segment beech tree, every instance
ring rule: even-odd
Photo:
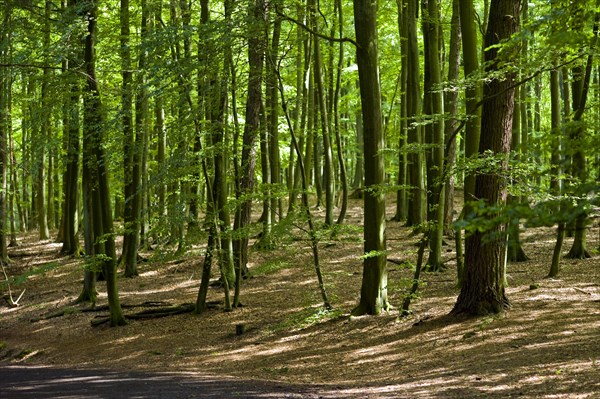
[[[517,50],[514,46],[501,47],[519,30],[520,14],[520,0],[492,0],[490,7],[490,15],[485,38],[485,48],[484,59],[487,73],[501,72],[484,83],[481,129],[479,152],[482,156],[500,156],[499,170],[476,174],[474,197],[480,199],[486,208],[485,217],[498,219],[497,207],[505,204],[507,194],[504,173],[508,167],[506,156],[510,150],[512,123],[515,100],[515,72],[502,69],[503,63],[509,63]],[[465,239],[465,267],[462,288],[452,313],[484,314],[502,312],[509,304],[505,291],[506,245],[506,225],[500,219],[483,231],[476,229]]]
[[[376,314],[389,309],[387,293],[387,263],[385,232],[385,200],[381,185],[384,181],[383,137],[377,37],[377,1],[363,0],[354,0],[354,15],[357,44],[356,55],[358,67],[362,110],[365,178],[364,199],[364,259],[360,301],[353,314]]]

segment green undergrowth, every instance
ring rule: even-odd
[[[290,263],[287,261],[279,259],[275,259],[273,260],[269,260],[262,263],[258,265],[250,270],[250,277],[255,277],[259,276],[272,274],[284,269],[291,267]]]
[[[297,312],[293,313],[270,329],[274,332],[280,332],[286,330],[300,330],[328,321],[337,319],[343,315],[343,312],[339,309],[326,309],[322,307],[307,307]]]

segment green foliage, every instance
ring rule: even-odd
[[[316,307],[310,306],[292,314],[278,324],[272,327],[273,331],[290,330],[302,330],[314,325],[328,321],[337,319],[342,316],[342,311],[338,309],[326,309],[322,307]]]
[[[284,269],[291,267],[289,263],[290,262],[278,259],[273,260],[269,260],[251,269],[250,270],[250,276],[253,277],[272,274]]]

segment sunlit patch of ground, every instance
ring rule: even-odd
[[[19,307],[0,306],[0,360],[16,362],[214,374],[309,384],[324,384],[323,398],[472,397],[589,398],[600,393],[600,259],[597,255],[587,260],[563,260],[561,274],[555,279],[546,279],[552,252],[554,229],[542,228],[523,232],[524,247],[531,261],[508,265],[508,293],[512,307],[505,315],[468,319],[448,316],[458,293],[455,283],[455,254],[449,246],[444,254],[447,271],[437,274],[426,273],[409,318],[398,320],[398,310],[380,316],[348,318],[351,309],[359,301],[362,245],[358,229],[347,229],[320,246],[321,264],[327,290],[335,309],[329,312],[323,309],[305,232],[296,230],[273,251],[250,251],[252,277],[242,284],[242,307],[228,314],[217,308],[199,316],[187,314],[146,321],[132,321],[124,328],[90,327],[95,312],[81,313],[81,306],[73,304],[81,289],[82,261],[59,256],[60,246],[49,241],[37,242],[35,232],[19,238],[21,246],[10,250],[13,262],[6,270],[11,277],[39,269],[43,271],[12,287],[14,293],[26,289]],[[201,246],[183,261],[153,261],[140,264],[140,276],[132,279],[120,278],[121,303],[128,305],[161,301],[177,304],[195,302],[202,259]],[[392,305],[399,306],[411,283],[418,239],[399,223],[389,222],[387,233],[390,255],[399,264],[389,262],[389,294]],[[210,288],[209,301],[222,301],[222,288]],[[99,283],[99,306],[107,303],[103,283]],[[63,316],[40,320],[41,316],[67,308]],[[596,229],[589,236],[589,248],[598,248]],[[351,203],[350,212],[360,212],[359,201]],[[241,336],[236,335],[236,324],[246,328]],[[352,223],[358,222],[362,215],[350,213]],[[568,239],[563,250],[570,249]]]

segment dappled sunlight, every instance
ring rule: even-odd
[[[23,306],[16,308],[0,307],[2,339],[11,347],[36,351],[26,360],[66,364],[190,372],[206,370],[212,373],[309,384],[324,383],[322,398],[357,397],[392,398],[403,397],[434,397],[513,396],[538,397],[583,397],[599,390],[600,349],[596,334],[600,329],[599,287],[594,278],[599,275],[597,259],[576,263],[566,262],[559,279],[545,279],[547,265],[543,262],[509,265],[510,285],[507,291],[512,307],[505,315],[476,318],[447,316],[456,302],[455,264],[450,253],[446,273],[424,273],[422,285],[411,306],[412,314],[399,320],[397,308],[376,317],[348,317],[359,300],[361,276],[360,245],[342,240],[321,249],[321,267],[334,310],[324,312],[309,248],[301,241],[275,251],[252,251],[251,278],[244,280],[241,292],[242,307],[229,313],[223,312],[223,289],[211,286],[207,300],[214,306],[201,315],[184,314],[151,320],[133,320],[121,328],[90,327],[90,321],[109,312],[82,312],[88,305],[72,305],[81,289],[81,260],[57,257],[57,249],[46,245],[35,250],[46,257],[45,264],[57,262],[57,268],[25,281]],[[144,303],[172,306],[196,301],[202,257],[193,257],[180,261],[140,263],[140,276],[131,279],[118,276],[120,294],[125,314],[137,312]],[[415,238],[407,238],[411,230],[392,223],[390,259],[414,263],[416,255]],[[398,306],[405,296],[415,270],[389,262],[388,294],[391,305]],[[105,283],[98,282],[98,307],[107,304]],[[11,274],[23,270],[28,261],[23,255],[11,269]],[[64,316],[30,322],[64,308]],[[218,277],[218,268],[213,264],[213,283]],[[240,335],[236,329],[239,324],[245,327]]]

